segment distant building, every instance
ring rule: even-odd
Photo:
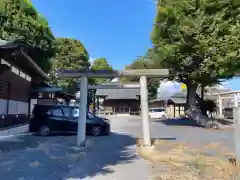
[[[164,98],[166,97],[160,98],[158,98],[154,100],[149,101],[149,108],[159,107],[167,109],[166,110],[167,116],[170,117],[178,117],[182,115],[184,115],[184,107],[186,103],[186,99],[187,95],[188,94],[179,92],[177,93],[176,93],[166,99]]]
[[[96,92],[96,97],[97,99],[101,99],[103,100],[101,104],[101,105],[104,109],[105,110],[99,112],[103,114],[119,115],[123,115],[140,114],[140,87],[139,83],[128,83],[114,82],[110,82],[108,83],[104,83],[100,85],[103,85],[112,86],[112,88],[104,89],[97,89]]]

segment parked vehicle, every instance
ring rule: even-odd
[[[51,134],[53,132],[77,132],[78,128],[79,109],[80,108],[75,106],[57,105],[35,105],[30,122],[29,128],[30,132],[38,133],[39,134],[43,136],[47,136]],[[105,135],[109,134],[110,130],[110,123],[108,119],[103,118],[96,116],[89,112],[87,116],[86,129],[86,134],[96,136]]]
[[[166,119],[167,117],[166,112],[164,108],[150,108],[149,113],[150,118],[151,118]]]
[[[233,119],[233,108],[227,108],[223,109],[223,114],[226,119]]]

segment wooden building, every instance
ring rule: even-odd
[[[30,108],[32,112],[32,110],[35,104],[64,104],[66,105],[70,103],[70,99],[71,100],[76,98],[72,95],[66,92],[62,89],[58,87],[51,85],[45,82],[43,82],[38,84],[32,85],[31,92],[31,103]]]
[[[121,88],[101,89],[97,89],[96,92],[96,98],[99,99],[103,99],[103,101],[101,105],[104,109],[103,111],[100,111],[100,114],[122,115],[129,115],[140,114],[140,86],[135,83],[131,83],[133,84],[124,84],[128,87],[126,88]],[[106,83],[101,85],[113,85],[120,86],[124,85],[119,82],[109,82],[111,83]]]
[[[28,56],[27,51],[25,43],[21,41],[17,41],[9,42],[4,40],[0,40],[0,120],[0,129],[6,128],[22,124],[28,123],[30,115],[35,104],[54,104],[58,103],[58,99],[66,100],[64,104],[67,104],[73,96],[65,92],[61,89],[50,85],[44,82],[49,79],[48,75]]]
[[[27,54],[25,51],[25,45],[23,42],[19,41],[8,42],[0,39],[0,117],[1,119],[0,124],[0,128],[4,128],[21,124],[27,123],[29,119],[30,107],[30,100],[31,102],[30,92],[32,84],[38,84],[48,78],[46,74],[42,70]]]

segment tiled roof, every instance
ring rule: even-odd
[[[132,88],[126,88],[110,89],[97,89],[96,94],[98,96],[104,96],[108,99],[139,99],[140,93],[140,88],[134,87]],[[116,82],[112,83],[113,82],[109,83],[105,83],[101,85],[120,85],[120,83]],[[133,85],[136,85],[134,82]],[[130,85],[129,83],[128,85]]]
[[[169,100],[174,102],[176,104],[185,104],[186,102],[186,98],[187,94],[185,93],[177,92],[179,93],[176,93],[172,96],[168,98],[168,102]],[[156,99],[148,102],[151,102],[162,101],[166,99],[164,98],[160,98]]]

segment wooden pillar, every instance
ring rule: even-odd
[[[100,106],[99,99],[101,97],[97,96],[97,105],[98,111]]]
[[[176,117],[176,113],[175,104],[174,105],[174,117]]]
[[[94,89],[93,96],[93,113],[95,116],[96,112],[96,91]]]

